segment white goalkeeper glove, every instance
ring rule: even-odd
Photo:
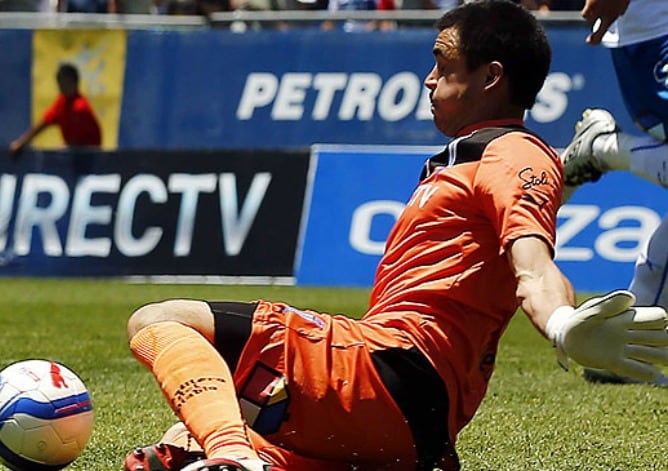
[[[556,309],[547,322],[546,333],[555,348],[559,364],[568,371],[568,357],[581,365],[590,368],[605,369],[620,375],[637,379],[641,381],[653,381],[661,375],[661,370],[655,365],[668,365],[668,315],[662,307],[634,307],[635,297],[630,291],[618,290],[601,297],[591,298],[578,307],[564,306]]]

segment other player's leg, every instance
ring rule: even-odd
[[[658,305],[668,309],[668,215],[666,215],[646,244],[636,262],[634,276],[629,288],[636,296],[638,305]]]

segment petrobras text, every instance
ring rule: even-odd
[[[304,120],[323,121],[331,118],[341,121],[368,121],[378,118],[389,123],[409,118],[421,121],[431,121],[429,91],[423,84],[423,78],[411,71],[402,71],[385,78],[381,74],[370,72],[327,72],[309,73],[287,72],[281,75],[268,72],[255,72],[248,74],[236,110],[236,118],[242,121],[252,120],[257,110],[264,109],[269,111],[272,121],[297,121]],[[580,90],[585,86],[585,77],[581,74],[570,76],[562,71],[549,74],[534,106],[529,113],[529,117],[539,123],[549,123],[561,119],[568,106],[570,92]]]

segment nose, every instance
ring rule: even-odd
[[[424,86],[430,90],[434,90],[436,88],[437,80],[436,67],[435,65],[425,78],[424,81]]]

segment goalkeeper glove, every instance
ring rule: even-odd
[[[630,291],[618,290],[601,297],[591,298],[578,307],[564,306],[557,308],[548,320],[545,331],[555,348],[559,364],[567,371],[569,357],[581,365],[590,368],[606,369],[620,375],[644,381],[653,381],[661,375],[661,371],[656,364],[668,365],[668,315],[662,307],[634,307],[635,297]]]

